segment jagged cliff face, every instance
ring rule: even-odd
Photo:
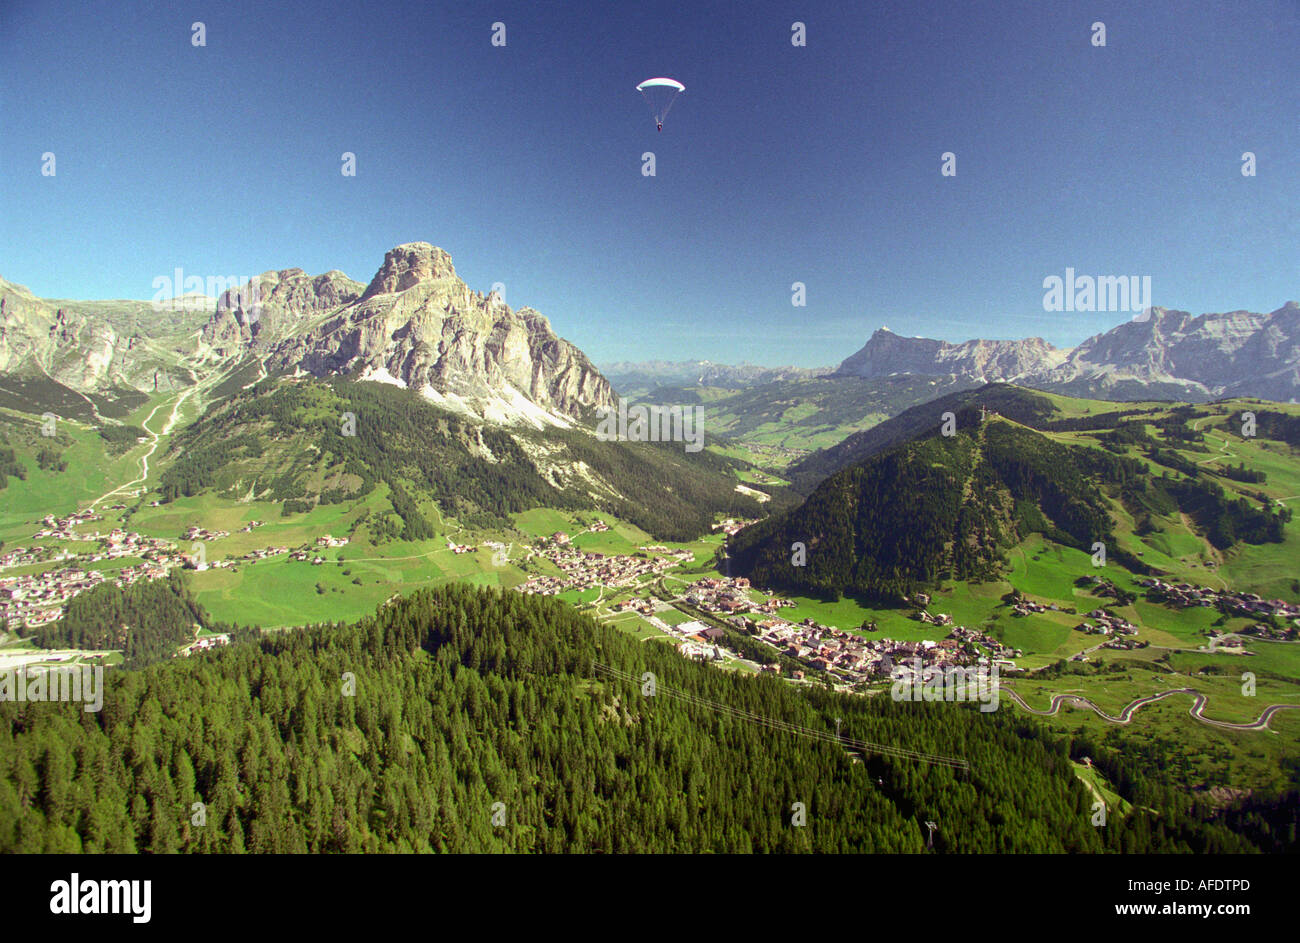
[[[1058,349],[1037,338],[1020,341],[969,341],[959,345],[930,339],[901,337],[883,328],[875,332],[866,345],[840,365],[839,375],[871,377],[900,373],[959,377],[980,382],[1002,380],[1075,395],[1117,399],[1168,397],[1201,400],[1230,396],[1253,396],[1286,401],[1300,395],[1300,304],[1290,302],[1268,315],[1242,311],[1194,316],[1187,312],[1153,308],[1145,319],[1126,322],[1069,350]]]
[[[43,341],[48,341],[54,321],[54,311],[34,297],[25,287],[0,280],[0,372],[15,372],[24,367],[30,358],[37,356]]]
[[[610,385],[580,350],[557,336],[544,316],[528,307],[513,311],[495,295],[472,291],[456,275],[449,254],[427,243],[410,243],[391,250],[363,294],[308,329],[277,344],[267,357],[268,370],[301,370],[317,375],[347,373],[413,388],[439,404],[494,422],[565,423],[588,407],[612,405],[615,399]]]

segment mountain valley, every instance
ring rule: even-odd
[[[313,647],[328,674],[346,632],[368,639],[359,668],[375,684],[380,664],[474,666],[478,685],[510,684],[516,670],[490,630],[473,643],[422,636],[431,610],[499,611],[513,653],[527,625],[542,659],[565,666],[545,684],[580,693],[572,723],[648,723],[615,681],[590,677],[591,652],[633,677],[644,665],[718,703],[815,726],[837,711],[881,749],[830,780],[802,777],[788,788],[859,789],[858,774],[890,784],[875,811],[824,839],[883,850],[917,850],[908,810],[942,808],[941,789],[915,789],[906,759],[891,758],[885,743],[963,754],[978,769],[1000,769],[1012,728],[1033,731],[1023,764],[1047,770],[1038,789],[1061,839],[1027,839],[1023,850],[1274,848],[1278,832],[1255,819],[1232,834],[1214,823],[1284,809],[1300,760],[1300,587],[1294,502],[1300,501],[1300,407],[1290,404],[1294,304],[1266,316],[1187,316],[1161,311],[1064,353],[1039,342],[921,343],[880,333],[833,371],[684,363],[617,366],[604,375],[538,313],[468,289],[440,248],[416,242],[392,249],[369,284],[287,268],[259,275],[255,291],[233,289],[151,317],[144,302],[47,302],[0,282],[5,326],[0,392],[0,663],[109,666],[111,676],[147,670],[149,704],[170,682],[196,685],[209,670],[231,681]],[[43,806],[52,847],[166,850],[216,840],[208,850],[424,848],[401,827],[386,831],[373,823],[426,814],[394,798],[361,829],[320,832],[331,810],[288,805],[258,780],[276,815],[259,823],[224,798],[221,840],[121,821],[107,839]],[[992,728],[959,705],[895,705],[883,695],[911,661],[944,670],[997,666],[1004,694]],[[695,454],[674,441],[609,441],[595,420],[619,401],[696,413],[707,447]],[[786,836],[709,820],[681,848],[795,850]],[[591,850],[618,850],[608,804],[617,776],[570,816],[588,823]],[[709,781],[723,789],[756,746],[739,722],[709,766]],[[1104,795],[1120,826],[1102,839],[1062,824],[1089,795]],[[1219,385],[1188,367],[1189,358],[1251,358],[1262,350],[1268,367]],[[433,848],[500,850],[493,836],[441,822]],[[950,850],[990,850],[998,841],[978,830],[945,838]],[[506,741],[462,762],[515,765]],[[44,747],[41,727],[18,741],[18,756]],[[434,789],[430,770],[418,769],[401,788]],[[546,850],[543,831],[514,850]],[[420,675],[421,698],[445,689]],[[1204,338],[1236,324],[1209,353]],[[214,789],[222,774],[210,767],[198,777]],[[962,734],[937,734],[951,713]],[[453,805],[484,799],[469,785]],[[556,819],[530,809],[530,829]]]

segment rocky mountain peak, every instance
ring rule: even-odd
[[[302,370],[315,375],[346,374],[414,389],[443,407],[492,421],[566,425],[590,407],[614,404],[612,387],[581,351],[555,334],[547,318],[529,306],[513,310],[496,294],[473,291],[456,275],[449,253],[426,242],[415,242],[392,248],[364,293],[272,346],[267,361],[270,370]]]
[[[366,300],[378,294],[386,294],[404,291],[423,282],[444,279],[455,279],[456,275],[451,256],[445,251],[426,242],[414,242],[397,246],[386,253],[384,261],[364,293],[361,300]]]

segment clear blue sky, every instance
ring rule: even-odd
[[[1083,274],[1152,275],[1155,303],[1197,312],[1272,309],[1300,296],[1300,0],[1209,2],[710,2],[271,2],[0,2],[0,274],[50,298],[152,297],[152,280],[180,266],[191,275],[246,275],[291,266],[369,281],[390,246],[422,239],[447,249],[471,288],[505,282],[510,305],[533,305],[596,360],[700,357],[723,362],[830,364],[855,351],[882,322],[897,332],[946,338],[1039,336],[1065,346],[1113,325],[1124,315],[1044,312],[1042,280],[1071,266]],[[634,85],[659,74],[687,85],[659,134]],[[807,308],[790,306],[791,282],[807,283]],[[207,23],[207,48],[190,46],[192,21]],[[1257,154],[1258,177],[1240,175],[1241,152]],[[957,153],[957,177],[939,175],[942,152]],[[792,21],[807,23],[807,48],[791,46]],[[1090,45],[1090,23],[1106,23],[1107,48]],[[658,176],[641,176],[640,154],[655,151]],[[56,153],[57,178],[39,175],[43,152]],[[356,152],[357,177],[340,175],[342,152]],[[506,47],[490,45],[493,21],[506,23]]]

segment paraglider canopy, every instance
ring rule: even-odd
[[[663,122],[677,95],[685,89],[684,85],[674,79],[663,77],[649,78],[638,85],[637,89],[649,104],[657,125],[661,131]]]

